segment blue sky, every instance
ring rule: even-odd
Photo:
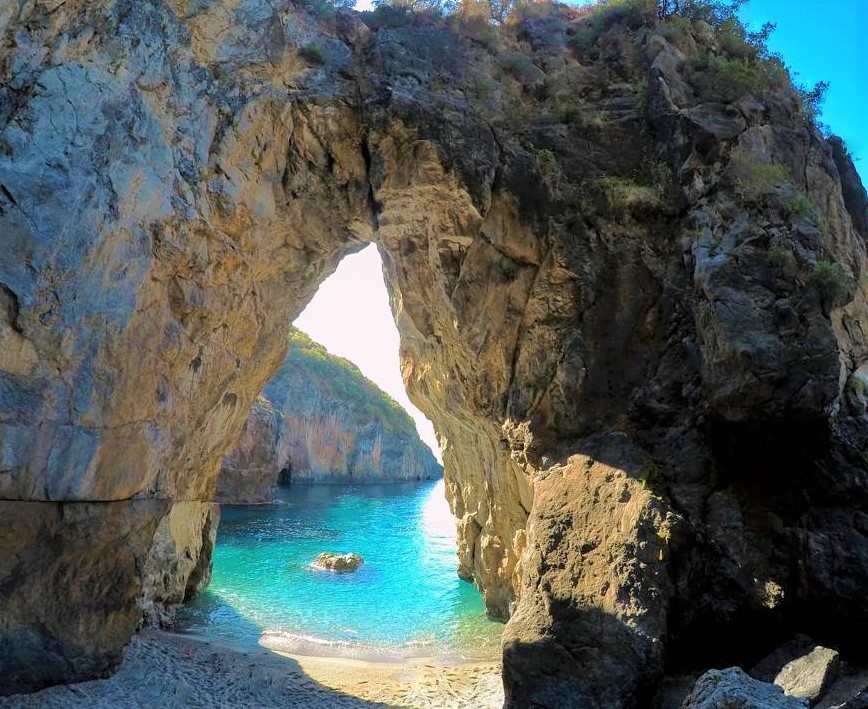
[[[333,275],[322,283],[315,296],[294,324],[334,354],[345,357],[355,363],[366,377],[392,396],[413,418],[421,438],[440,459],[439,448],[432,424],[408,399],[401,376],[399,358],[399,335],[391,314],[388,297],[382,274],[382,261],[375,246],[370,245],[359,253],[344,258]]]

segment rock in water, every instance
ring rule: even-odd
[[[312,564],[314,568],[342,573],[355,571],[364,563],[362,557],[353,553],[342,554],[328,553],[320,553]]]
[[[699,678],[682,704],[680,709],[803,709],[808,706],[806,700],[786,696],[779,687],[754,679],[736,666],[722,670],[710,670]]]

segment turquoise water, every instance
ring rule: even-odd
[[[256,643],[287,652],[392,660],[414,657],[436,657],[446,660],[493,658],[498,652],[501,625],[486,618],[482,598],[475,586],[456,577],[455,521],[445,500],[443,481],[375,486],[295,486],[281,489],[279,504],[256,507],[223,507],[214,556],[213,576],[209,588],[180,612],[179,627],[238,644]],[[366,562],[355,573],[337,574],[310,568],[310,563],[323,551],[360,554]]]

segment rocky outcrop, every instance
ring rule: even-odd
[[[379,246],[401,342],[402,371],[411,398],[433,420],[444,445],[446,491],[459,522],[460,572],[480,584],[491,612],[506,618],[505,684],[509,703],[562,707],[562,697],[603,697],[609,707],[634,706],[650,693],[662,666],[740,661],[744,638],[772,638],[802,627],[835,648],[858,647],[868,625],[864,591],[868,583],[868,286],[865,246],[851,215],[865,214],[857,188],[844,193],[833,150],[802,114],[796,93],[746,45],[702,22],[662,22],[630,6],[599,16],[557,9],[501,29],[394,13],[313,12],[284,0],[198,3],[181,0],[7,3],[0,12],[0,339],[0,499],[29,524],[27,533],[3,530],[13,546],[0,560],[0,677],[20,688],[107,672],[144,607],[168,615],[193,579],[204,579],[219,461],[240,436],[251,404],[284,358],[290,323],[342,256],[373,240]],[[85,525],[72,509],[87,509],[104,521]]]
[[[347,360],[330,354],[301,331],[293,330],[287,355],[277,373],[265,387],[265,393],[284,415],[279,448],[274,455],[288,471],[289,483],[365,483],[436,479],[442,475],[442,469],[427,446],[420,439],[411,418],[398,404],[363,376],[357,367]]]
[[[232,452],[223,457],[217,484],[216,501],[223,504],[262,504],[275,501],[280,471],[287,467],[288,462],[281,454],[281,442],[284,424],[283,414],[275,408],[267,398],[260,396],[254,403],[241,436]]]
[[[170,503],[160,500],[138,500],[105,503],[0,501],[0,576],[3,591],[0,600],[0,688],[5,694],[31,690],[77,678],[102,676],[113,667],[142,618],[138,604],[142,588],[142,570],[160,518],[164,519]]]
[[[721,670],[711,670],[699,678],[688,696],[680,706],[684,709],[805,709],[808,705],[805,700],[785,696],[780,687],[753,679],[737,667]]]
[[[355,571],[364,563],[362,558],[358,555],[353,553],[342,554],[330,553],[325,552],[318,555],[311,566],[315,568],[340,573],[351,572]]]
[[[651,462],[622,435],[585,443],[586,455],[572,457],[562,466],[552,466],[536,479],[534,505],[528,524],[521,600],[504,633],[504,672],[507,707],[546,706],[606,707],[613,706],[651,706],[662,667],[668,602],[672,592],[667,570],[672,520],[665,507],[645,485]]]

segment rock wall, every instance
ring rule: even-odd
[[[109,672],[145,608],[159,619],[206,578],[219,461],[239,436],[255,397],[283,360],[290,323],[342,256],[373,240],[381,250],[402,347],[402,370],[411,398],[432,419],[443,441],[448,496],[458,519],[461,573],[480,584],[491,612],[506,618],[504,678],[511,706],[580,706],[579,697],[613,706],[644,706],[664,663],[732,661],[746,637],[770,639],[797,626],[826,644],[858,643],[868,627],[868,463],[868,284],[864,241],[854,227],[865,214],[864,193],[850,164],[809,124],[785,79],[703,22],[662,23],[632,11],[599,20],[563,9],[503,29],[377,12],[364,24],[351,12],[315,17],[289,2],[69,1],[7,4],[0,11],[0,339],[0,497],[8,512],[0,517],[0,670],[4,692]],[[726,73],[734,51],[748,72]]]
[[[442,469],[427,446],[420,439],[410,416],[393,400],[371,382],[348,360],[332,355],[297,329],[292,334],[288,353],[277,373],[265,387],[265,393],[284,414],[279,450],[274,455],[286,463],[284,477],[291,483],[370,483],[438,479],[442,474]]]
[[[288,459],[281,455],[281,445],[284,427],[284,415],[266,398],[260,395],[254,403],[241,435],[232,451],[223,456],[217,487],[215,501],[222,504],[261,504],[273,502],[276,498],[278,481],[281,473],[288,465]]]
[[[398,404],[364,377],[355,365],[331,354],[300,331],[294,330],[290,338],[289,350],[278,371],[265,387],[265,395],[256,400],[235,448],[223,457],[215,501],[225,504],[260,504],[275,501],[278,483],[374,483],[436,479],[442,475],[442,469],[427,446],[421,442],[411,418]]]

